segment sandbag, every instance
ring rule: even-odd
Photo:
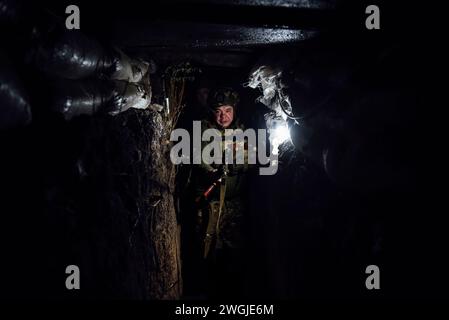
[[[112,64],[112,59],[106,55],[104,50],[97,41],[92,40],[75,30],[69,31],[56,31],[43,43],[38,46],[35,53],[34,62],[37,68],[44,73],[53,76],[60,77],[66,79],[80,79],[87,78],[97,73],[101,70],[108,67]]]
[[[0,53],[0,130],[9,129],[26,125],[30,123],[32,118],[29,99],[24,89],[16,72],[12,67],[11,63],[4,53]]]
[[[102,47],[97,41],[90,39],[80,32],[76,30],[57,30],[50,34],[48,38],[37,46],[34,58],[34,63],[37,69],[48,75],[68,79],[81,79],[90,77],[111,66],[114,58],[112,56],[108,56]]]
[[[103,71],[107,78],[114,80],[123,80],[135,83],[140,82],[149,69],[149,63],[139,59],[132,59],[125,54],[119,49],[114,49],[112,56],[114,57],[111,65],[107,69]]]
[[[131,108],[145,109],[150,105],[151,97],[151,93],[149,89],[145,88],[143,84],[136,84],[123,81],[90,80],[86,81],[70,81],[66,80],[58,83],[53,90],[53,98],[52,109],[57,112],[63,115],[66,120],[82,115],[93,115],[99,113],[106,113],[112,115],[116,115]]]
[[[104,78],[114,80],[124,80],[130,82],[140,82],[149,69],[149,63],[138,59],[132,59],[117,48],[105,48],[98,42],[88,37],[76,30],[57,30],[50,33],[51,34],[36,47],[34,57],[34,63],[37,68],[44,73],[51,76],[74,80],[92,77]]]
[[[112,100],[108,102],[107,112],[112,115],[116,115],[129,109],[130,108],[141,109],[145,109],[150,105],[151,101],[151,91],[145,88],[143,84],[130,83],[125,81],[114,81],[114,91]]]
[[[52,109],[57,112],[63,115],[66,120],[68,120],[81,115],[93,115],[100,111],[105,106],[106,102],[112,100],[114,87],[112,83],[105,81],[67,81],[61,81],[54,85],[51,95],[52,95]]]

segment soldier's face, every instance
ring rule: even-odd
[[[217,124],[223,128],[226,128],[230,126],[234,118],[234,110],[233,106],[226,105],[222,106],[221,106],[215,110],[215,120]]]

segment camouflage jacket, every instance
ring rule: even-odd
[[[244,164],[236,164],[235,153],[236,155],[236,143],[234,142],[231,147],[234,153],[234,162],[231,164],[226,164],[229,172],[226,178],[226,194],[225,199],[228,200],[240,197],[247,187],[247,173],[249,169],[248,160],[248,154],[247,150],[244,150]],[[196,174],[200,175],[198,189],[198,193],[200,194],[206,190],[214,181],[218,176],[213,174],[214,170],[219,168],[221,164],[207,164],[203,162],[198,169]],[[201,123],[202,133],[208,129],[216,129],[220,131],[222,138],[222,142],[221,146],[223,163],[224,163],[224,150],[225,144],[224,139],[225,129],[220,129],[213,123],[204,119]],[[219,200],[219,188],[216,188],[209,196],[208,201]],[[239,129],[244,130],[244,126],[237,120],[227,129]],[[206,145],[211,142],[206,141],[202,141],[202,151]]]
[[[217,231],[218,235],[214,241],[213,247],[218,248],[224,245],[231,247],[241,247],[243,234],[242,227],[246,209],[246,197],[248,186],[248,179],[247,174],[249,169],[247,151],[245,149],[244,154],[245,164],[235,164],[235,155],[233,164],[227,164],[229,172],[224,181],[226,185],[224,201],[221,214],[217,226]],[[203,163],[197,167],[195,173],[198,183],[197,196],[201,196],[220,176],[214,173],[214,169],[220,168],[220,164],[207,164]],[[220,205],[220,189],[223,187],[218,184],[207,198],[200,211],[208,216],[204,219],[203,223],[210,219],[217,219]],[[205,120],[201,122],[202,133],[206,130],[212,128],[219,130],[223,140],[225,131],[217,127],[214,123]],[[227,129],[245,129],[237,120]],[[222,139],[221,151],[224,152],[225,143]],[[206,141],[202,143],[202,150],[210,142]]]

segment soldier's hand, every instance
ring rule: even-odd
[[[226,165],[220,165],[216,172],[216,173],[218,177],[218,178],[224,176],[228,175],[229,173],[229,171]]]

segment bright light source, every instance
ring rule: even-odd
[[[273,147],[273,152],[274,154],[278,154],[279,150],[278,148],[283,142],[291,140],[289,128],[288,129],[287,123],[283,122],[277,122],[277,123],[274,128],[271,129],[270,132],[269,138],[271,143]]]
[[[286,141],[289,140],[290,140],[290,133],[288,128],[287,125],[280,125],[275,128],[273,132],[274,139],[276,139],[279,144],[281,144]]]

